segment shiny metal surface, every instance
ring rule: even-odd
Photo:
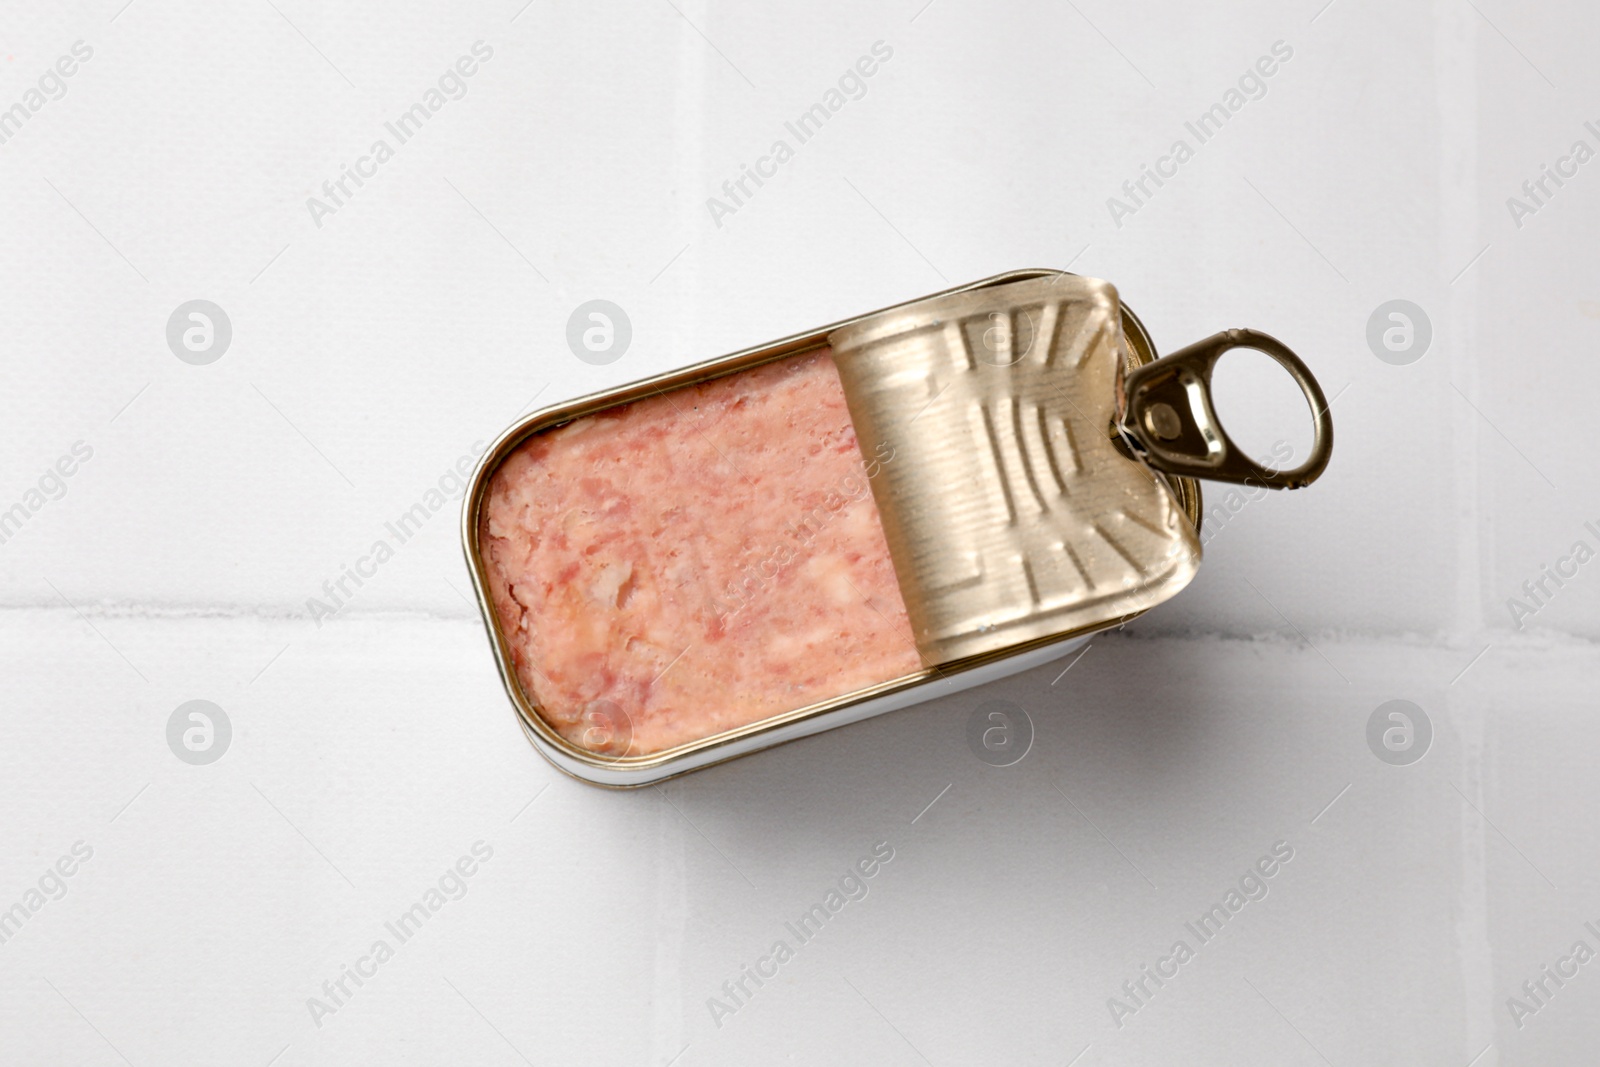
[[[928,662],[938,664],[1117,622],[1174,596],[1195,575],[1201,556],[1196,530],[1165,478],[1123,452],[1113,435],[1128,348],[1119,297],[1110,283],[1067,274],[929,298],[856,321],[829,335],[862,451],[888,446],[897,459],[872,484],[918,646]]]
[[[1256,330],[1235,329],[1221,332],[1145,366],[1130,370],[1125,381],[1125,408],[1120,419],[1120,431],[1134,443],[1141,459],[1167,473],[1290,490],[1308,485],[1323,473],[1331,457],[1333,432],[1328,404],[1312,373],[1294,352],[1275,338]],[[1224,354],[1239,347],[1262,351],[1283,366],[1299,386],[1312,412],[1313,442],[1308,460],[1292,470],[1270,470],[1254,462],[1230,439],[1214,410],[1210,391],[1213,368]]]

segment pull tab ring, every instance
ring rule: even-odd
[[[1150,466],[1169,474],[1286,489],[1300,488],[1313,482],[1325,469],[1331,456],[1333,434],[1331,418],[1322,390],[1302,360],[1282,342],[1257,330],[1229,329],[1126,373],[1124,381],[1124,411],[1118,428]],[[1252,460],[1228,437],[1211,403],[1211,377],[1215,364],[1227,351],[1243,347],[1263,352],[1284,367],[1300,387],[1313,413],[1314,437],[1309,458],[1297,468],[1284,471],[1268,470]]]

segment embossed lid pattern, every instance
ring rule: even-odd
[[[858,321],[829,335],[863,453],[894,449],[872,485],[919,650],[934,665],[1036,639],[1100,628],[1149,608],[1179,592],[1194,576],[1202,553],[1194,530],[1166,479],[1119,449],[1114,439],[1126,355],[1120,304],[1114,287],[1100,280],[1064,275],[937,297]]]

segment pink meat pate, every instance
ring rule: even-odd
[[[525,693],[550,725],[575,745],[610,755],[652,754],[921,670],[868,480],[892,455],[862,457],[830,353],[823,349],[608,410],[530,438],[505,458],[492,477],[479,532],[495,611]]]

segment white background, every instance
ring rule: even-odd
[[[380,4],[6,3],[0,18],[0,109],[12,106],[79,40],[94,56],[1,148],[0,509],[12,506],[79,440],[94,454],[0,549],[5,708],[0,768],[0,910],[81,839],[94,855],[0,950],[0,1060],[9,1063],[938,1063],[1582,1064],[1594,1061],[1600,963],[1590,963],[1519,1026],[1506,1002],[1600,923],[1600,864],[1594,845],[1600,563],[1589,563],[1518,629],[1506,601],[1600,525],[1593,442],[1600,162],[1589,162],[1518,226],[1505,202],[1600,124],[1593,7],[1480,1],[1182,4],[899,2],[887,5],[441,4],[402,13]],[[451,467],[520,412],[1008,269],[1063,266],[1113,281],[1165,350],[1233,325],[1266,329],[1301,351],[1334,399],[1335,461],[1311,490],[1253,501],[1216,531],[1192,588],[1124,633],[1101,637],[1064,678],[1053,667],[636,793],[609,793],[560,778],[522,741],[467,593],[453,500],[324,626],[306,606]],[[706,1002],[881,840],[896,859],[749,1003],[716,1025]],[[1296,858],[1146,1005],[1118,1022],[1107,1004],[1279,840]],[[306,1004],[480,839],[494,858],[338,1012],[315,1023]],[[718,226],[706,204],[880,40],[894,55],[775,177]],[[480,39],[494,55],[345,205],[317,225],[306,205]],[[1281,40],[1293,58],[1136,213],[1116,221],[1106,205]],[[1257,450],[1302,431],[1277,378],[1243,373],[1223,414]],[[966,749],[967,716],[989,698],[1027,708],[1038,737],[1021,764],[994,769]],[[189,767],[166,747],[167,717],[196,697],[224,707],[235,735],[219,763]],[[1422,707],[1436,735],[1420,763],[1391,767],[1367,749],[1367,717],[1391,698]],[[621,304],[634,331],[623,359],[593,367],[567,350],[567,316],[592,297]],[[167,348],[168,315],[196,297],[224,308],[234,336],[221,360],[192,367]],[[1417,362],[1391,366],[1367,346],[1368,316],[1394,298],[1425,309],[1434,338]]]

